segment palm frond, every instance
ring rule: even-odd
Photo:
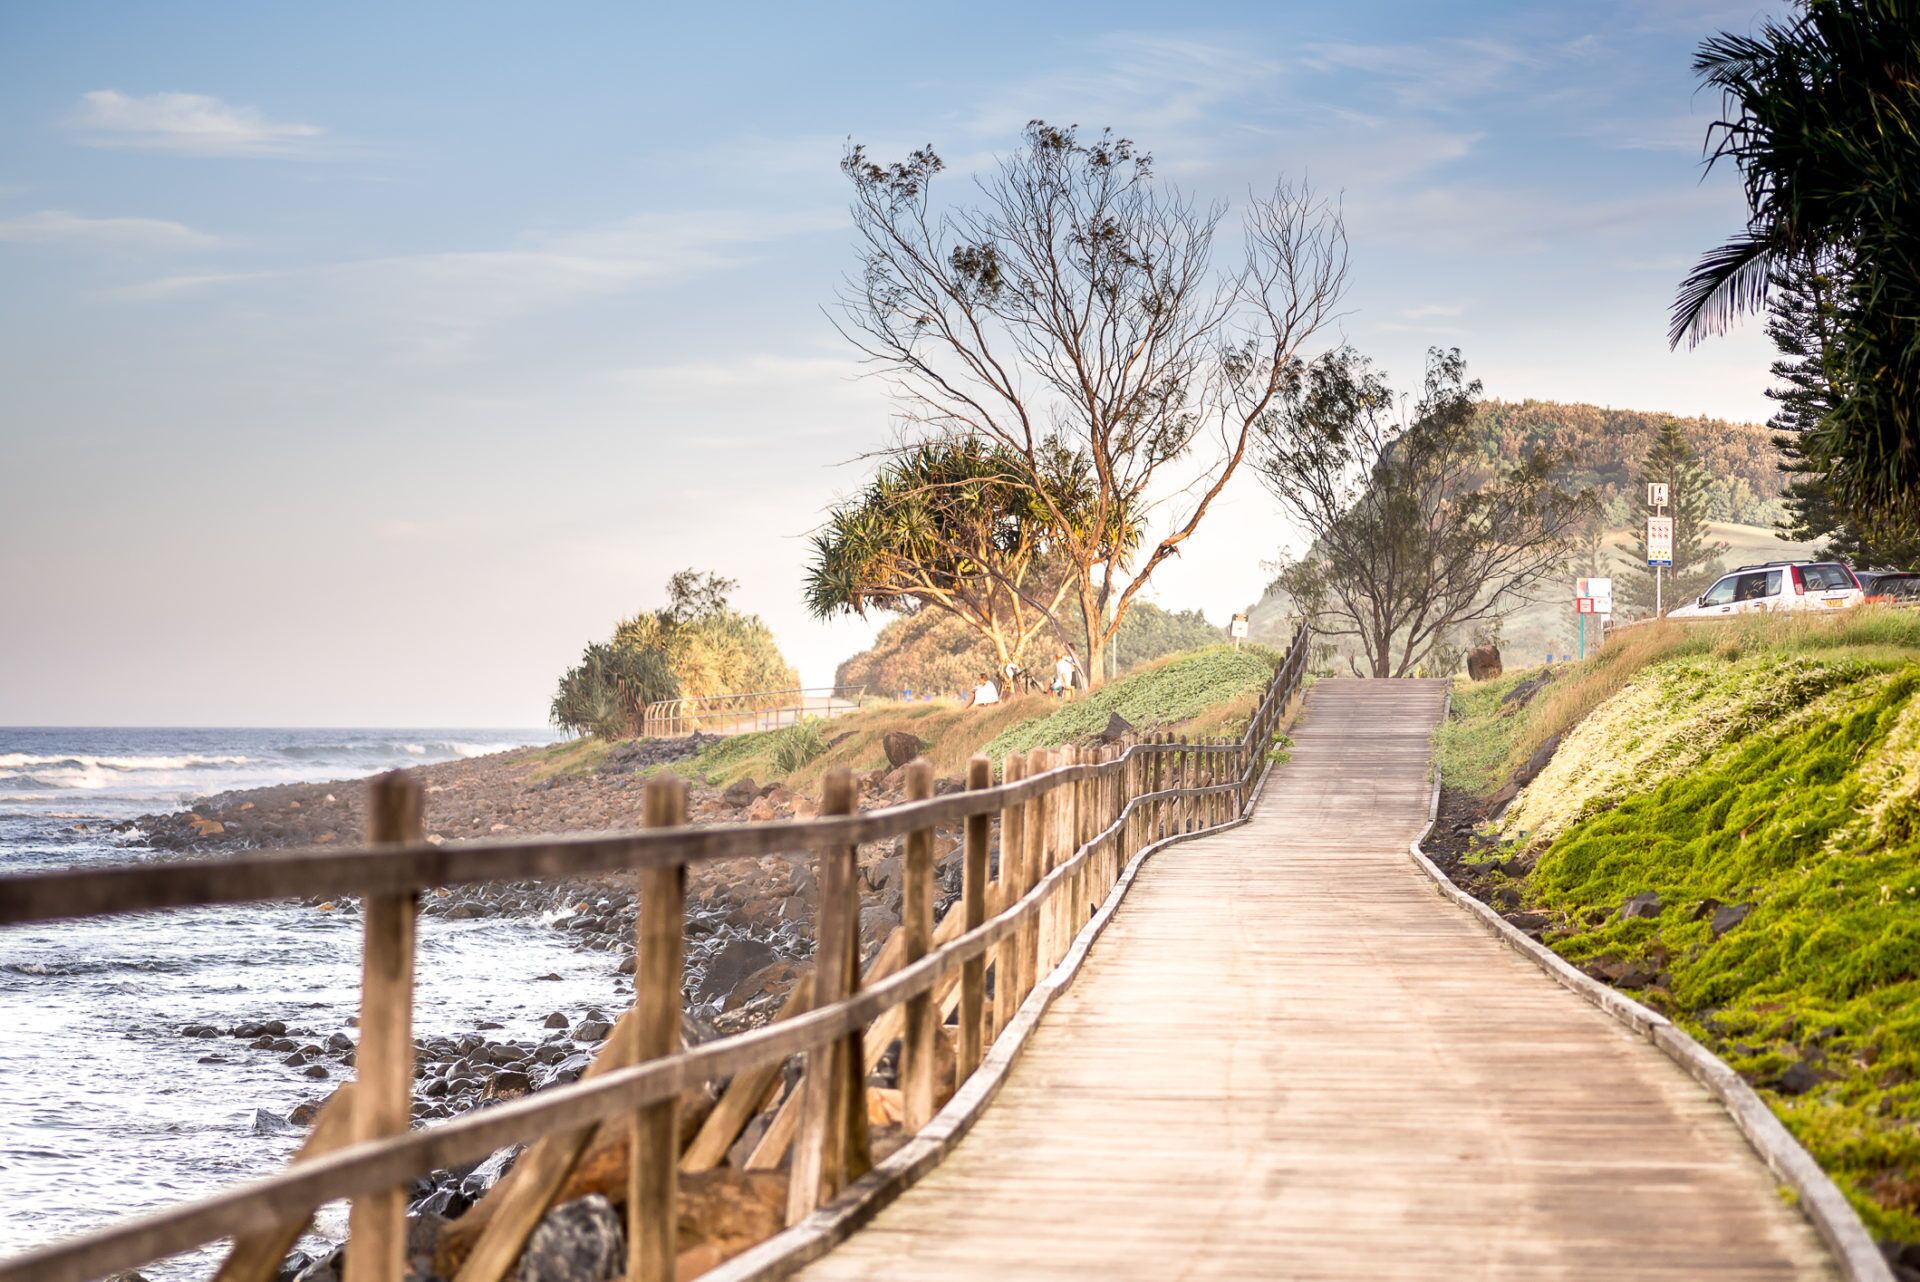
[[[1707,336],[1725,332],[1736,315],[1765,308],[1775,252],[1769,239],[1748,231],[1705,254],[1682,283],[1673,305],[1668,335],[1670,347],[1678,347],[1684,338],[1693,346]]]

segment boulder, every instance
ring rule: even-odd
[[[1658,918],[1663,908],[1663,903],[1657,892],[1647,891],[1631,896],[1622,904],[1618,914],[1622,920]]]
[[[626,1265],[626,1243],[622,1218],[605,1196],[595,1194],[558,1205],[545,1216],[529,1237],[514,1276],[517,1282],[605,1282],[624,1273]]]
[[[897,768],[905,765],[921,755],[923,744],[918,737],[908,732],[896,730],[887,732],[883,737],[882,745],[890,767]]]
[[[1496,678],[1502,675],[1503,667],[1501,657],[1497,646],[1489,644],[1475,647],[1469,651],[1466,657],[1467,672],[1471,680],[1480,681]]]
[[[746,979],[765,968],[776,959],[777,954],[770,944],[747,937],[736,937],[725,944],[708,965],[705,975],[695,995],[698,1000],[704,1002],[728,996]]]
[[[1722,905],[1713,910],[1710,923],[1711,936],[1716,939],[1741,924],[1752,911],[1752,904]]]
[[[759,786],[749,777],[743,777],[736,780],[723,791],[722,798],[727,804],[736,808],[746,806],[756,799],[759,793]]]

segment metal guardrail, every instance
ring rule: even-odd
[[[352,1198],[346,1274],[357,1282],[398,1282],[406,1273],[406,1182],[421,1172],[477,1159],[511,1143],[532,1141],[509,1173],[469,1214],[479,1226],[450,1270],[456,1282],[499,1282],[580,1161],[607,1142],[628,1144],[628,1279],[655,1282],[675,1278],[678,1172],[712,1168],[778,1085],[783,1062],[801,1054],[806,1071],[777,1109],[748,1169],[778,1169],[791,1149],[786,1222],[797,1223],[871,1166],[864,1080],[897,1038],[906,1130],[926,1126],[942,1093],[960,1089],[1041,975],[1059,961],[1134,855],[1160,842],[1233,822],[1249,809],[1280,720],[1301,685],[1311,635],[1303,623],[1238,741],[1153,740],[1009,755],[998,787],[984,755],[970,759],[965,790],[935,799],[930,764],[909,764],[906,803],[862,814],[850,772],[829,773],[819,819],[688,829],[684,781],[658,776],[646,784],[644,833],[439,846],[425,842],[420,786],[400,771],[370,785],[368,848],[315,850],[0,877],[0,926],[317,894],[363,896],[364,958],[356,1080],[333,1095],[288,1170],[194,1201],[0,1260],[0,1282],[83,1282],[227,1238],[233,1241],[217,1282],[266,1282],[324,1202]],[[441,885],[627,870],[640,878],[634,1001],[580,1081],[410,1131],[414,936],[419,892]],[[817,856],[816,961],[776,1023],[685,1050],[679,1048],[687,867],[697,862],[802,849]],[[903,923],[861,971],[858,843],[904,837]],[[962,825],[962,896],[937,927],[933,919],[934,832]],[[722,1078],[730,1084],[688,1145],[681,1145],[677,1108],[682,1092]],[[989,877],[996,819],[999,875]]]
[[[862,685],[751,692],[683,698],[650,702],[643,711],[642,734],[647,737],[674,738],[699,733],[730,735],[780,728],[812,717],[831,718],[857,709],[867,688]]]

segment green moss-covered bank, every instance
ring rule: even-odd
[[[1482,882],[1564,956],[1663,1010],[1751,1080],[1883,1239],[1920,1242],[1920,697],[1920,618],[1862,619],[1816,632],[1779,622],[1686,637],[1668,649],[1642,642],[1648,658],[1565,732],[1551,763],[1509,808],[1477,862],[1502,869]],[[1537,696],[1528,709],[1501,717],[1497,702],[1512,679],[1495,689],[1464,690],[1442,739],[1443,781],[1480,796],[1495,793],[1536,718],[1556,715],[1552,701]],[[1592,678],[1571,669],[1553,685]]]

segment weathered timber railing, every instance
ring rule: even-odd
[[[746,1163],[750,1171],[788,1166],[786,1221],[793,1225],[840,1192],[872,1164],[865,1079],[896,1039],[905,1129],[918,1130],[974,1070],[1041,976],[1057,965],[1134,856],[1164,841],[1235,821],[1251,807],[1277,726],[1301,684],[1309,637],[1303,625],[1237,741],[1148,741],[1010,755],[996,787],[986,757],[971,759],[963,791],[935,798],[930,764],[909,764],[906,803],[859,815],[850,773],[829,774],[818,819],[686,829],[686,784],[671,778],[648,781],[642,833],[440,847],[423,841],[418,787],[399,773],[372,782],[368,849],[306,851],[0,878],[0,925],[325,894],[363,895],[365,932],[358,1079],[334,1093],[288,1170],[191,1202],[0,1260],[0,1282],[82,1282],[230,1238],[219,1282],[265,1282],[324,1202],[352,1198],[347,1273],[356,1282],[398,1282],[405,1272],[405,1184],[419,1173],[481,1158],[509,1144],[533,1141],[506,1176],[453,1229],[475,1222],[450,1270],[456,1282],[498,1282],[588,1152],[617,1140],[626,1144],[627,1279],[651,1282],[675,1277],[678,1173],[713,1168],[778,1086],[780,1064],[798,1054],[806,1068]],[[616,871],[639,873],[635,1001],[580,1081],[409,1131],[414,1046],[410,1036],[415,912],[419,892],[435,886]],[[816,853],[819,891],[814,971],[797,983],[778,1022],[688,1049],[679,1047],[686,869],[697,862],[798,850]],[[860,971],[858,844],[905,837],[902,926]],[[934,830],[961,823],[962,896],[936,928],[933,918]],[[730,1083],[687,1146],[679,1142],[678,1107],[683,1092],[725,1079]],[[946,1081],[937,1047],[952,1018],[954,1076]],[[999,824],[997,876],[992,861],[995,816]]]
[[[726,735],[781,728],[812,717],[831,718],[857,709],[867,687],[860,685],[749,692],[682,698],[650,702],[643,711],[641,734],[647,737],[684,737],[697,732]]]

